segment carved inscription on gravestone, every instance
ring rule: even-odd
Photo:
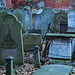
[[[72,56],[71,51],[71,40],[70,39],[66,40],[68,39],[54,39],[56,40],[52,40],[50,46],[49,53],[49,57],[54,58],[68,59],[71,59],[71,54]]]
[[[3,44],[5,45],[3,46],[5,50],[6,49],[15,49],[17,47],[16,43],[12,37],[11,30],[9,28],[8,32],[9,33],[5,36]]]

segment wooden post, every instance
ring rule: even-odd
[[[34,66],[35,68],[39,68],[40,66],[40,50],[39,52],[40,47],[39,46],[35,46],[35,61]]]
[[[15,57],[9,56],[5,58],[6,62],[7,63],[8,63],[6,66],[6,75],[13,75],[13,58]]]

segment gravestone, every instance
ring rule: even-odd
[[[68,26],[70,27],[75,28],[75,11],[69,11],[68,14]]]
[[[49,53],[49,57],[51,62],[56,62],[54,61],[58,62],[56,61],[62,62],[60,61],[65,62],[63,61],[67,62],[71,62],[72,58],[73,51],[72,46],[72,42],[73,42],[71,38],[75,38],[75,34],[67,34],[53,33],[47,33],[46,35],[46,39],[50,41]]]
[[[22,25],[15,16],[12,15],[5,12],[1,13],[0,14],[0,36],[1,34],[0,39],[0,64],[4,64],[5,62],[5,58],[8,56],[13,56],[14,58],[14,63],[18,65],[20,65],[24,63],[23,56],[24,56],[23,53],[24,55],[23,47],[22,32]]]
[[[41,46],[41,35],[36,33],[31,33],[27,34],[23,34],[23,39],[24,47],[24,51],[26,49],[30,49],[35,47],[36,45]]]
[[[54,20],[55,14],[52,10],[51,8],[47,7],[45,8],[43,8],[41,13],[39,14],[35,14],[34,17],[34,25],[36,30],[41,30],[41,35],[44,36],[45,36],[46,33],[48,28],[48,26],[51,22],[51,24],[50,28],[53,28],[54,24]],[[41,11],[40,9],[39,12]]]
[[[56,38],[52,40],[50,44],[49,55],[50,58],[63,59],[69,59],[70,60],[72,56],[71,49],[71,39],[63,38],[65,39],[60,38]]]
[[[32,15],[30,10],[26,7],[22,8],[24,9],[16,9],[11,12],[11,13],[17,17],[19,21],[23,24],[23,33],[30,31],[33,27],[32,22]]]
[[[59,32],[63,33],[67,31],[68,27],[68,14],[63,11],[59,11],[61,12],[55,14],[55,29],[54,27],[55,32]]]
[[[68,11],[68,23],[69,31],[68,29],[69,33],[71,33],[75,34],[75,10],[72,10]],[[73,38],[72,47],[74,53],[75,51],[75,38]]]
[[[72,53],[72,59],[75,60],[75,38],[72,38],[72,51],[73,55]],[[74,35],[75,33],[75,28],[73,26],[71,29],[70,27],[67,31],[67,33],[72,34]]]

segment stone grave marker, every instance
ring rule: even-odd
[[[35,14],[34,17],[34,25],[36,30],[41,30],[41,35],[44,36],[45,36],[46,33],[48,28],[48,26],[51,22],[51,24],[50,28],[53,28],[54,24],[54,20],[55,14],[52,10],[53,9],[47,7],[45,8],[41,9],[43,10],[39,9],[39,12],[42,12],[39,14]]]
[[[30,10],[24,7],[23,9],[16,9],[12,11],[14,12],[10,12],[17,17],[19,21],[23,24],[23,33],[28,32],[33,28],[32,21],[32,15]]]
[[[58,38],[56,38],[52,40],[50,44],[49,55],[50,58],[65,59],[71,59],[72,54],[71,51],[71,39],[63,38],[65,39]]]
[[[0,64],[4,64],[5,62],[5,58],[8,56],[13,56],[15,60],[14,61],[15,64],[19,65],[23,64],[24,60],[23,59],[24,54],[23,56],[24,52],[23,54],[24,50],[23,52],[23,47],[22,32],[22,24],[18,21],[16,17],[12,15],[5,12],[1,13],[0,14],[0,36],[1,34],[0,39]],[[20,58],[22,59],[19,59]]]
[[[63,11],[59,11],[61,12],[55,14],[55,26],[54,30],[55,32],[59,32],[63,33],[67,31],[68,27],[68,14]]]
[[[68,32],[71,33],[75,34],[75,10],[72,10],[68,11],[68,25],[69,29]],[[74,53],[75,51],[75,38],[73,38],[72,47]],[[72,54],[72,56],[73,56],[73,55]]]
[[[68,26],[74,28],[75,28],[75,11],[70,11],[68,14]]]
[[[41,46],[41,35],[36,33],[31,33],[27,34],[23,34],[23,39],[24,47],[24,51],[26,49],[30,49],[35,47],[36,45]]]
[[[47,33],[46,35],[46,39],[49,40],[50,40],[49,54],[50,62],[56,62],[54,61],[59,62],[57,61],[62,62],[60,61],[65,62],[63,61],[67,62],[71,62],[72,58],[73,51],[72,46],[72,41],[73,43],[72,38],[75,38],[75,34],[67,34],[53,33]]]

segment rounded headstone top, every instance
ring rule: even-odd
[[[0,12],[0,19],[2,19],[4,24],[4,22],[7,22],[7,24],[10,20],[11,25],[13,23],[19,26],[21,28],[23,28],[23,24],[20,22],[16,16],[10,13],[6,12]],[[16,24],[16,23],[17,23],[18,24]]]
[[[36,45],[35,48],[36,49],[40,49],[40,46]]]

